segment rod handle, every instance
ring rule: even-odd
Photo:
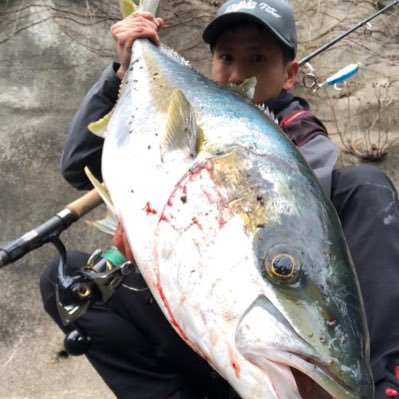
[[[53,236],[57,236],[66,229],[73,223],[102,203],[102,199],[96,190],[92,190],[69,204],[60,212],[43,223],[15,240],[8,243],[2,248],[0,248],[0,268],[14,262],[33,250],[38,248],[45,244]]]
[[[96,189],[92,189],[92,190],[86,193],[86,194],[70,203],[64,207],[68,209],[76,215],[77,220],[98,206],[103,202],[101,198]]]

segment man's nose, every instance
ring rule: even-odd
[[[247,78],[246,74],[245,73],[242,68],[236,67],[233,69],[232,69],[230,74],[229,77],[228,83],[239,84],[243,83]]]

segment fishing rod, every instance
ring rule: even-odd
[[[329,48],[359,28],[386,11],[394,6],[399,3],[399,0],[395,0],[394,2],[375,13],[363,20],[358,23],[350,29],[329,42],[325,44],[307,56],[306,56],[299,61],[299,66],[302,66],[309,62],[309,61]]]
[[[0,268],[1,268],[16,261],[33,250],[38,248],[51,241],[52,237],[58,236],[73,223],[103,202],[96,190],[93,189],[68,205],[66,205],[64,209],[42,224],[31,230],[15,240],[8,243],[2,248],[0,246]]]

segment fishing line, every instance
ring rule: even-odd
[[[376,54],[379,49],[384,46],[384,44],[388,42],[390,40],[399,32],[399,28],[398,28],[389,36],[378,46],[374,50],[370,51],[370,53],[360,61],[361,65],[363,65],[367,66],[366,62],[365,61],[373,55]],[[388,24],[389,20],[393,17],[398,17],[399,15],[399,8],[397,12],[396,10],[396,13],[390,15],[387,19],[387,21],[384,21],[386,26],[388,26]]]

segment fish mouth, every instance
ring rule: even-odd
[[[318,363],[313,359],[302,356],[302,354],[296,354],[289,352],[277,351],[273,351],[267,354],[262,363],[264,367],[268,361],[270,364],[264,368],[268,369],[272,363],[273,367],[286,368],[285,376],[290,373],[293,383],[293,387],[297,389],[300,398],[305,399],[325,399],[344,398],[359,399],[359,395],[355,392],[342,380],[341,380],[326,367]],[[273,385],[277,386],[283,383],[278,376],[274,381]],[[259,364],[259,360],[255,363]]]
[[[325,367],[319,364],[312,359],[304,357],[300,354],[275,350],[258,356],[246,355],[247,359],[268,373],[270,379],[274,387],[279,387],[284,386],[284,389],[276,388],[276,398],[281,399],[289,397],[291,398],[312,399],[316,398],[321,399],[358,399],[363,398],[343,381],[338,378]]]
[[[340,377],[331,355],[327,350],[315,350],[312,344],[296,332],[284,316],[266,297],[262,296],[257,299],[243,316],[236,329],[236,346],[241,355],[264,372],[275,392],[275,398],[279,399],[288,397],[298,399],[310,399],[314,398],[323,399],[339,398],[344,399],[363,399],[372,398],[372,388],[358,376],[345,380]]]
[[[334,399],[334,397],[328,393],[325,389],[308,376],[297,369],[293,368],[290,368],[298,388],[299,393],[303,399],[310,399],[314,398],[323,399]]]

